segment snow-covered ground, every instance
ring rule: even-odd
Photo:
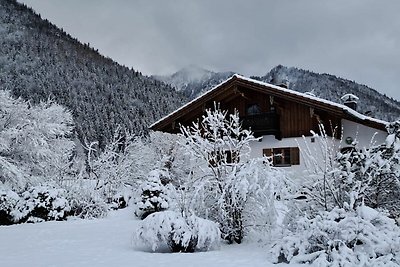
[[[229,266],[273,266],[268,262],[266,249],[254,244],[228,245],[222,245],[219,250],[191,254],[179,253],[156,253],[135,249],[132,243],[132,236],[138,223],[130,209],[126,209],[113,212],[106,218],[93,220],[72,220],[64,222],[47,222],[35,224],[25,224],[9,226],[0,226],[0,266],[4,267],[13,266],[111,266],[172,266],[176,267],[185,266],[204,266],[211,267],[216,266],[220,267]]]

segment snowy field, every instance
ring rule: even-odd
[[[109,213],[108,218],[92,220],[75,220],[63,222],[47,222],[35,224],[24,224],[9,226],[0,226],[0,267],[22,266],[127,266],[137,267],[144,266],[169,266],[173,267],[188,266],[204,266],[211,267],[216,266],[220,267],[229,266],[280,266],[268,263],[266,256],[266,249],[254,244],[228,245],[222,245],[219,250],[191,254],[179,253],[156,253],[135,249],[132,243],[132,236],[138,221],[134,218],[132,209],[125,209]]]

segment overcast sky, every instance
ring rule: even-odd
[[[118,62],[147,74],[170,74],[185,66],[192,64],[216,71],[233,71],[246,75],[264,75],[272,68],[279,64],[298,67],[321,73],[329,73],[367,85],[381,92],[400,100],[400,88],[398,80],[400,73],[400,1],[344,0],[329,1],[319,0],[272,0],[199,0],[195,1],[185,0],[49,0],[20,0],[82,42],[89,43],[103,54],[112,58]]]

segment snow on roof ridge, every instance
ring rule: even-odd
[[[234,79],[239,79],[276,89],[286,93],[297,95],[305,98],[323,103],[343,109],[345,111],[351,115],[363,121],[367,120],[386,125],[390,124],[389,122],[371,117],[367,116],[356,111],[345,105],[328,100],[290,89],[285,88],[265,82],[246,77],[236,73],[231,76],[231,77],[215,86],[211,89],[205,92],[174,111],[158,120],[149,126],[151,128],[160,122],[175,114],[181,110],[204,96],[213,92],[218,88],[224,84],[229,82]]]
[[[290,94],[294,94],[306,98],[324,103],[330,105],[335,106],[344,110],[353,116],[358,118],[362,120],[370,120],[379,123],[387,125],[389,123],[386,121],[382,120],[371,117],[360,113],[345,105],[328,100],[314,96],[308,94],[285,88],[275,85],[271,84],[261,81],[249,78],[236,74],[235,73],[235,77],[254,83],[261,85],[270,87]]]

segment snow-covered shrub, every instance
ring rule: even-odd
[[[247,180],[247,194],[243,212],[243,216],[244,234],[246,238],[257,239],[257,240],[269,238],[278,225],[281,216],[283,216],[277,209],[286,209],[286,202],[287,198],[292,196],[292,187],[283,171],[273,167],[269,159],[264,157],[265,158],[254,159],[248,162],[247,165],[243,170],[246,174],[241,177]]]
[[[355,210],[347,211],[343,209],[336,208],[328,212],[322,211],[312,218],[303,217],[299,219],[292,232],[287,233],[287,236],[276,242],[273,246],[270,252],[274,262],[302,263],[312,263],[317,266],[398,266],[400,263],[400,230],[393,220],[371,208],[364,206],[360,206]]]
[[[373,146],[359,150],[354,149],[344,153],[338,153],[337,159],[338,163],[337,170],[334,172],[336,177],[336,184],[335,188],[337,192],[336,197],[338,204],[357,205],[357,201],[373,208],[384,209],[388,210],[393,218],[400,215],[400,181],[399,183],[400,174],[399,170],[400,166],[400,122],[396,122],[388,125],[388,136],[385,143],[377,146]]]
[[[67,197],[70,203],[71,208],[70,215],[78,217],[85,219],[91,219],[95,218],[104,217],[108,212],[109,208],[102,197],[99,196],[96,191],[91,190],[87,190],[87,188],[79,186],[74,186],[76,187],[71,187],[68,193]]]
[[[87,152],[87,174],[89,179],[96,181],[95,189],[109,203],[113,202],[115,196],[121,193],[127,186],[136,187],[145,179],[150,171],[156,169],[161,169],[167,165],[166,161],[170,158],[166,154],[170,153],[170,147],[174,140],[170,134],[160,133],[152,133],[146,138],[137,137],[117,127],[113,139],[109,141],[105,148],[99,154],[98,143],[94,142],[84,145]]]
[[[217,224],[211,221],[203,219],[193,215],[189,216],[182,216],[182,214],[172,211],[164,211],[150,214],[142,221],[140,223],[136,233],[135,232],[134,241],[139,245],[150,247],[154,252],[166,246],[173,252],[184,252],[205,251],[219,246],[220,238],[220,232]]]
[[[0,182],[7,185],[11,186],[13,190],[18,191],[30,186],[39,184],[45,181],[50,182],[58,181],[64,178],[69,168],[70,159],[74,148],[74,143],[71,139],[73,124],[72,114],[63,107],[50,101],[39,103],[36,105],[31,105],[21,99],[13,99],[7,91],[0,90]]]
[[[17,204],[20,198],[18,194],[11,190],[7,189],[1,189],[0,187],[0,225],[9,225],[15,223],[13,215],[17,206]]]
[[[164,184],[169,182],[168,173],[162,170],[154,170],[150,171],[145,181],[142,182],[139,189],[140,196],[136,204],[135,215],[142,219],[146,218],[150,214],[156,212],[163,211],[169,208],[168,184]]]
[[[66,198],[66,191],[63,189],[59,189],[54,187],[48,186],[37,186],[29,189],[21,194],[21,197],[17,203],[17,207],[12,214],[14,218],[14,220],[20,222],[31,221],[46,220],[44,221],[53,220],[62,220],[66,218],[71,210],[69,203]]]
[[[118,209],[122,209],[127,207],[131,201],[131,200],[133,197],[133,191],[131,187],[128,187],[124,189],[126,190],[121,190],[121,191],[116,193],[111,199],[112,200],[106,201],[111,204],[109,204],[111,209],[117,210]]]
[[[400,218],[400,121],[390,123],[387,127],[388,134],[385,143],[370,150],[370,153],[374,155],[371,161],[371,157],[367,157],[365,164],[368,168],[367,172],[369,172],[373,177],[369,187],[366,191],[366,197],[365,201],[367,205],[376,208],[387,209],[390,213],[392,217]]]
[[[260,225],[270,225],[275,218],[274,213],[274,191],[273,180],[284,180],[284,176],[275,169],[271,167],[268,159],[262,159],[258,162],[249,158],[250,143],[259,140],[253,136],[251,131],[242,128],[238,112],[229,115],[227,111],[221,111],[217,104],[214,110],[207,110],[200,121],[194,123],[189,127],[181,127],[182,137],[181,145],[186,148],[187,152],[191,157],[192,168],[185,178],[187,180],[182,179],[180,187],[184,189],[186,197],[183,202],[185,207],[195,211],[198,215],[212,220],[218,223],[224,239],[231,243],[241,243],[244,237],[246,227],[258,225],[258,221],[263,221]],[[269,214],[268,219],[265,219],[265,214]],[[265,220],[259,220],[263,216]],[[256,207],[260,207],[259,211]]]
[[[338,171],[337,153],[340,143],[338,143],[335,137],[335,133],[338,129],[332,129],[333,135],[329,137],[323,124],[319,124],[319,135],[313,131],[311,132],[315,141],[315,145],[309,144],[304,137],[305,148],[301,150],[303,161],[306,167],[305,179],[301,181],[299,192],[306,195],[309,203],[309,208],[313,211],[321,209],[329,210],[337,206],[343,207],[343,203],[339,203],[337,195],[342,193],[343,184],[338,184],[336,175]]]

